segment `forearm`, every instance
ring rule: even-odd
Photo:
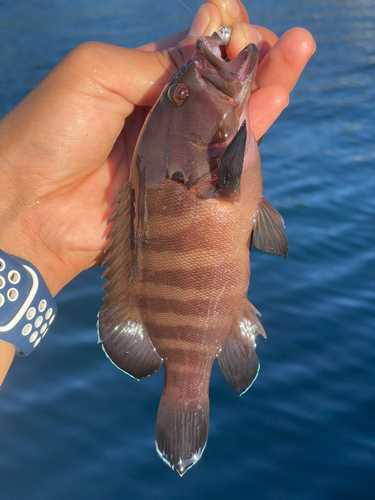
[[[0,158],[0,176],[1,180],[0,191],[0,249],[7,253],[24,259],[31,263],[39,270],[52,294],[55,295],[64,284],[63,274],[56,263],[56,259],[44,244],[40,236],[38,214],[38,203],[33,203],[29,194],[32,190],[30,182],[29,190],[19,177],[19,172],[14,164],[9,159],[12,155],[12,145],[3,140]],[[15,346],[0,339],[0,387],[12,362],[15,352]],[[2,134],[5,119],[0,122],[0,131]],[[22,141],[19,141],[19,147],[22,148]],[[24,161],[26,164],[26,156]]]
[[[32,217],[28,211],[24,209],[21,194],[17,194],[11,187],[11,183],[6,183],[3,175],[4,171],[1,167],[4,163],[0,160],[0,164],[1,178],[4,183],[0,189],[1,200],[0,223],[0,248],[6,253],[20,257],[30,262],[39,269],[43,276],[48,276],[47,283],[53,294],[62,286],[61,278],[48,270],[53,267],[47,252],[37,240],[35,233],[36,221],[31,221]],[[10,343],[0,340],[0,387],[12,362],[15,352],[15,347]],[[16,197],[13,203],[10,201],[12,196]],[[8,193],[4,187],[8,185],[9,186]]]

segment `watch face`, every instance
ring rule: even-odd
[[[0,332],[5,331],[6,327],[18,314],[23,315],[28,307],[27,302],[31,302],[29,293],[33,288],[37,289],[37,283],[32,283],[35,281],[32,276],[24,266],[12,258],[7,259],[0,256]]]

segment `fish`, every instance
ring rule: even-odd
[[[98,338],[106,355],[119,369],[138,380],[152,376],[164,364],[164,384],[156,419],[155,443],[158,456],[181,476],[200,459],[207,443],[209,419],[209,381],[215,359],[230,387],[239,395],[246,392],[258,375],[259,361],[256,352],[256,336],[267,337],[258,317],[259,313],[247,298],[250,275],[250,250],[252,245],[264,251],[285,257],[289,249],[283,218],[263,195],[259,147],[250,126],[249,105],[252,84],[258,63],[258,48],[251,43],[232,60],[227,59],[221,37],[215,34],[197,39],[192,57],[170,79],[146,119],[136,145],[129,180],[114,201],[115,208],[108,222],[112,222],[104,259],[105,294],[98,321]]]

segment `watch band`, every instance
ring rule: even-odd
[[[35,349],[47,332],[55,317],[57,309],[56,303],[51,294],[39,271],[30,263],[25,260],[6,253],[0,249],[0,340],[11,343],[15,346],[17,355],[28,355]]]

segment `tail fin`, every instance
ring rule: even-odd
[[[180,401],[163,394],[160,403],[157,416],[156,429],[156,449],[159,455],[165,463],[178,472],[180,477],[197,462],[201,457],[207,442],[208,434],[209,410],[209,404],[208,395],[204,400],[184,401]]]

